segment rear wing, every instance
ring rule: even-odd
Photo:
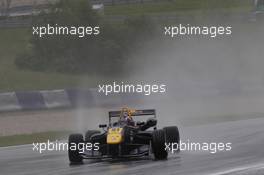
[[[150,115],[154,115],[155,118],[156,116],[156,110],[154,109],[145,109],[143,110],[137,110],[133,111],[132,116],[139,116]],[[120,117],[121,113],[121,111],[110,111],[109,114],[109,119],[113,117]]]

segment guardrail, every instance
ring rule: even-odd
[[[99,3],[106,5],[120,5],[124,4],[122,5],[129,4],[142,4],[147,3],[158,2],[162,2],[166,1],[171,2],[175,0],[91,0],[90,2],[93,4],[101,4]]]
[[[0,112],[10,111],[29,110],[36,110],[47,109],[62,108],[91,107],[113,107],[123,105],[139,103],[142,99],[142,96],[134,94],[113,94],[107,96],[98,92],[97,89],[63,89],[59,90],[34,91],[16,92],[0,93]]]

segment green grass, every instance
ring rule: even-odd
[[[247,12],[253,9],[251,0],[243,0],[245,1],[237,0],[220,0],[222,1],[216,0],[176,0],[178,1],[170,2],[166,1],[150,3],[138,4],[130,4],[122,5],[106,6],[105,9],[105,15],[136,15],[149,14],[172,13],[181,15],[192,14],[196,15],[194,14],[200,13],[206,11],[211,11],[234,12]]]
[[[47,142],[47,140],[54,141],[60,139],[66,139],[69,133],[68,131],[59,131],[57,132],[48,132],[29,134],[20,135],[8,136],[4,136],[0,137],[0,147],[12,146],[19,145],[27,144],[38,143]]]
[[[18,69],[14,63],[15,58],[20,54],[27,48],[31,34],[31,30],[23,28],[12,29],[0,29],[0,88],[0,92],[19,90],[31,90],[52,89],[56,89],[70,87],[74,87],[82,84],[84,80],[88,86],[94,86],[96,82],[97,77],[81,76],[73,75],[57,73],[43,72],[36,72]]]

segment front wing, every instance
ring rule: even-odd
[[[148,156],[151,154],[151,149],[150,145],[134,144],[125,144],[127,145],[123,145],[123,147],[126,146],[137,146],[137,148],[132,150],[129,154],[122,154],[121,151],[121,146],[119,146],[119,153],[115,155],[113,155],[109,153],[102,155],[103,154],[99,151],[90,150],[86,150],[84,153],[80,153],[83,158],[86,159],[99,159],[116,158],[137,158],[141,157]],[[107,148],[110,145],[102,145]]]

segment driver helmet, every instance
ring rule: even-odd
[[[121,117],[120,115],[121,120],[127,121],[129,123],[133,122],[132,114],[132,110],[131,110],[127,108],[122,108],[121,113]]]

